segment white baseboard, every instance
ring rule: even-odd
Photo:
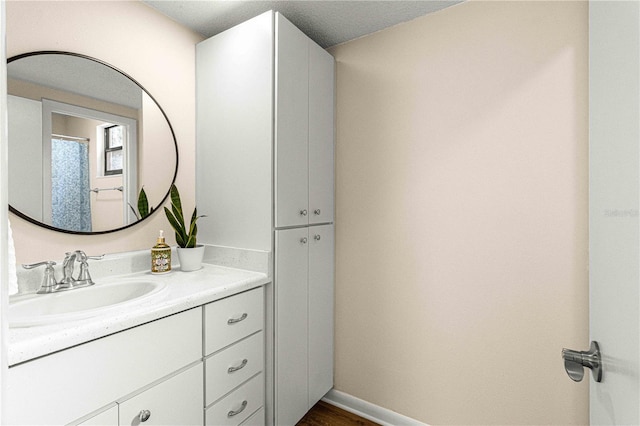
[[[429,426],[424,423],[395,412],[360,399],[346,393],[333,389],[326,394],[322,400],[330,404],[369,420],[384,426]]]

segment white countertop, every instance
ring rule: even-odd
[[[83,319],[40,326],[9,328],[8,345],[8,365],[14,365],[143,324],[173,314],[183,311],[244,291],[259,287],[271,282],[267,274],[240,269],[205,264],[201,270],[190,272],[175,271],[162,275],[155,275],[145,272],[96,279],[96,286],[105,285],[112,281],[125,280],[139,280],[159,282],[166,285],[162,291],[148,298],[142,299],[136,303],[126,305],[120,309],[112,308],[100,314]],[[36,295],[32,297],[47,297],[47,295]]]

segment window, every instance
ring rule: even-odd
[[[104,173],[105,175],[117,175],[122,174],[123,168],[123,143],[124,133],[123,126],[119,125],[104,127],[104,162],[105,166]]]

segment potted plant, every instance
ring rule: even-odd
[[[196,245],[197,230],[197,220],[205,215],[198,216],[196,207],[195,206],[190,221],[188,228],[184,218],[179,191],[173,183],[170,190],[171,206],[171,210],[164,206],[165,213],[170,224],[174,230],[176,241],[178,245],[177,252],[180,264],[181,271],[193,271],[201,268],[204,254],[204,245]]]

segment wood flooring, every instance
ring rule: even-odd
[[[323,401],[319,401],[297,424],[296,426],[379,426],[378,424],[336,407]]]

